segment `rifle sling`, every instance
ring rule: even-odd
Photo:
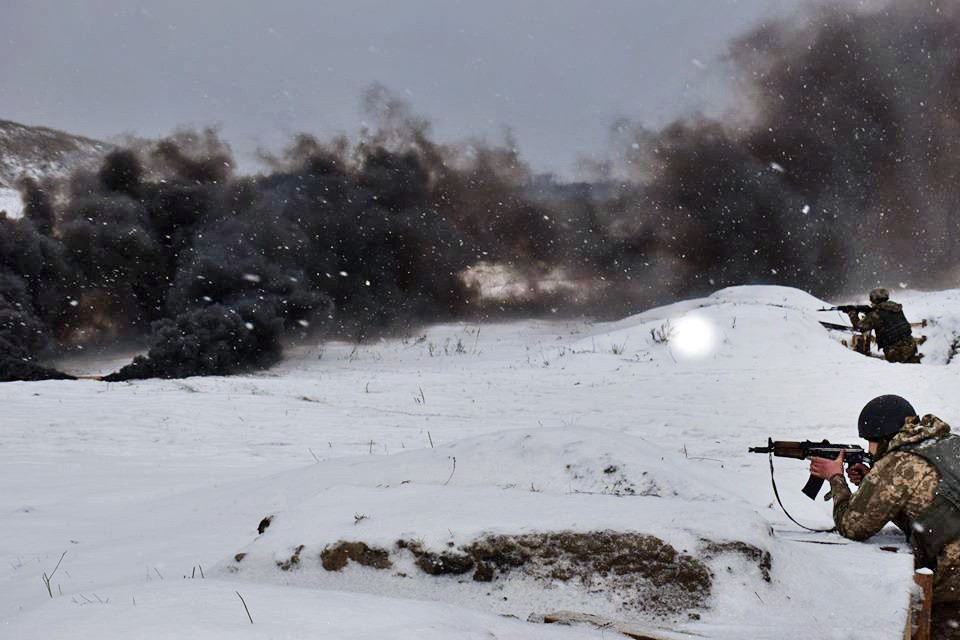
[[[771,481],[775,497],[784,514],[795,524],[808,531],[822,533],[830,533],[836,531],[836,527],[835,526],[829,529],[819,529],[808,527],[798,522],[786,509],[780,497],[775,480],[773,456],[772,450],[768,455],[771,475]]]

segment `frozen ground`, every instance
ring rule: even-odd
[[[849,543],[831,534],[804,534],[773,505],[766,457],[745,453],[768,438],[855,441],[855,419],[863,402],[880,393],[901,393],[923,411],[960,425],[959,362],[945,363],[960,324],[960,292],[899,292],[911,320],[928,319],[925,365],[892,365],[848,351],[816,321],[840,322],[836,314],[815,312],[824,303],[794,289],[742,286],[612,323],[542,322],[434,326],[408,338],[365,345],[334,344],[294,349],[282,365],[261,375],[113,384],[88,381],[0,384],[0,522],[0,638],[63,637],[475,637],[480,638],[601,637],[602,632],[523,623],[529,615],[563,609],[600,613],[670,637],[750,638],[899,638],[911,577],[910,555],[879,550],[897,541],[893,534],[869,544]],[[486,536],[611,531],[653,536],[703,562],[714,576],[709,598],[695,608],[661,616],[624,603],[627,596],[650,597],[650,588],[625,593],[568,580],[507,575],[485,584],[465,575],[425,575],[396,540],[414,541],[431,552],[456,551]],[[799,493],[807,474],[801,462],[780,460],[776,467],[781,493],[794,515],[809,525],[829,526],[829,503],[810,501]],[[389,553],[389,570],[349,565],[341,571],[324,571],[319,554],[340,540],[361,542]],[[740,543],[770,553],[769,582],[755,560],[739,553],[709,553],[710,543]],[[74,372],[100,372],[115,366],[104,359],[65,363]],[[66,550],[48,596],[42,579]],[[250,625],[236,592],[244,596],[256,624]],[[261,535],[256,526],[268,514],[274,519]],[[282,570],[300,545],[299,563]]]

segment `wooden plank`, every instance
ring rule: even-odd
[[[577,624],[586,624],[602,630],[614,631],[634,640],[677,640],[678,638],[703,637],[699,634],[684,632],[670,632],[645,629],[641,629],[633,625],[592,614],[567,611],[558,611],[543,615],[543,623],[568,625]]]

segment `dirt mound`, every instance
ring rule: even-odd
[[[586,590],[603,589],[616,595],[623,603],[623,607],[659,615],[669,615],[704,606],[711,591],[712,573],[705,563],[698,558],[678,551],[668,543],[649,535],[604,531],[588,533],[563,532],[514,536],[503,535],[484,538],[472,544],[466,549],[483,571],[501,575],[516,571],[540,580],[576,581]]]
[[[611,531],[579,532],[556,532],[516,535],[490,535],[458,547],[451,543],[444,550],[431,550],[417,540],[401,539],[389,550],[358,541],[341,541],[325,546],[319,554],[320,565],[327,571],[341,571],[351,562],[377,569],[390,569],[411,562],[426,575],[470,578],[476,582],[508,581],[517,578],[532,579],[545,585],[561,582],[587,592],[606,592],[626,610],[662,617],[687,613],[695,617],[694,610],[706,607],[712,591],[714,575],[708,563],[725,554],[739,555],[754,563],[763,578],[769,582],[772,562],[769,552],[744,542],[703,540],[696,551],[679,550],[653,535]],[[305,567],[304,546],[299,544],[289,559],[276,563],[283,571]],[[238,554],[237,563],[244,558]]]
[[[338,571],[347,565],[348,561],[352,561],[362,565],[379,569],[391,568],[392,564],[389,558],[389,553],[385,550],[369,546],[362,542],[349,542],[341,541],[335,545],[329,546],[323,550],[320,556],[323,567],[328,571]]]

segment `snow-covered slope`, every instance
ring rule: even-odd
[[[22,175],[38,178],[62,175],[79,163],[99,157],[110,148],[108,144],[95,140],[44,127],[30,126],[6,120],[0,120],[0,186],[13,187],[15,180]]]
[[[275,370],[251,376],[108,384],[87,381],[1,384],[0,487],[5,536],[0,541],[0,636],[14,638],[78,635],[182,636],[191,628],[208,636],[299,637],[324,628],[334,637],[537,637],[562,630],[492,617],[499,612],[521,618],[562,608],[597,613],[670,637],[759,638],[899,638],[911,579],[911,559],[894,534],[863,544],[799,530],[773,503],[766,457],[745,453],[768,438],[856,441],[855,419],[865,401],[880,393],[902,393],[923,411],[960,424],[955,365],[931,350],[923,366],[893,365],[850,352],[818,324],[824,303],[794,289],[741,286],[611,323],[547,322],[434,326],[407,338],[359,346],[340,344],[299,348]],[[437,559],[462,562],[482,544],[513,550],[561,533],[554,558],[536,556],[474,580],[482,556],[464,573],[432,575]],[[591,548],[595,556],[624,544],[640,560],[649,548],[672,559],[625,583],[615,571],[584,574],[571,549],[592,539],[612,542]],[[831,505],[801,496],[806,464],[777,460],[780,493],[795,516],[809,525],[829,526]],[[960,295],[955,291],[900,294],[911,320],[927,316],[945,339],[958,330]],[[676,606],[651,606],[647,599],[665,589],[660,568],[674,562],[710,583]],[[345,550],[339,542],[363,543],[380,568],[329,560]],[[111,368],[108,361],[64,363],[77,372]],[[66,550],[48,596],[43,582]],[[235,590],[244,596],[256,622],[250,626]],[[601,632],[568,630],[571,637],[601,637]]]
[[[155,581],[140,586],[134,595],[110,589],[77,597],[56,599],[48,605],[26,613],[2,626],[5,638],[32,638],[41,632],[51,640],[75,640],[79,638],[149,638],[158,640],[192,638],[207,640],[314,640],[319,639],[356,640],[370,638],[397,640],[435,640],[495,638],[505,640],[598,640],[611,635],[583,629],[533,625],[517,620],[435,603],[320,590],[252,584],[239,585],[234,581],[202,579]],[[243,603],[251,611],[248,619]]]
[[[6,120],[0,120],[0,210],[13,217],[19,217],[22,207],[15,185],[18,178],[28,176],[34,178],[61,177],[77,166],[94,160],[110,149],[110,145],[99,141],[44,127],[29,126]]]

